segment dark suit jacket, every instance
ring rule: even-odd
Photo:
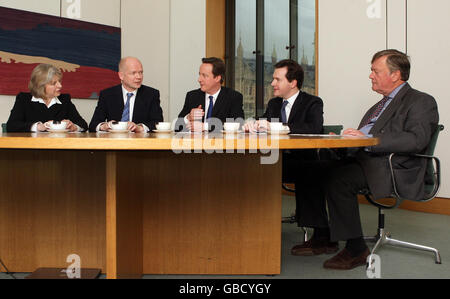
[[[163,113],[160,104],[160,95],[158,90],[142,85],[137,92],[134,107],[132,121],[137,124],[143,123],[151,130],[156,129],[156,124],[163,121]],[[122,85],[117,85],[100,92],[98,103],[91,121],[89,125],[89,130],[94,133],[99,123],[114,120],[119,121],[121,120],[124,107],[124,103],[122,91]]]
[[[393,188],[388,163],[389,153],[422,153],[430,141],[433,128],[438,124],[439,116],[435,99],[431,96],[411,88],[407,83],[399,92],[379,118],[370,132],[375,137],[380,138],[380,145],[371,148],[371,152],[359,151],[356,157],[363,169],[370,189],[373,195],[377,199],[390,196]],[[405,198],[416,200],[424,197],[424,179],[426,168],[426,162],[422,159],[403,157],[399,157],[394,160],[394,170],[400,194]],[[365,115],[360,124],[360,128],[373,112],[377,105],[374,105]]]
[[[16,98],[16,100],[7,123],[7,132],[30,132],[32,125],[37,122],[41,122],[44,123],[50,120],[60,121],[66,119],[71,121],[76,124],[84,130],[88,128],[86,121],[79,114],[75,106],[71,101],[71,98],[69,94],[61,94],[58,98],[62,104],[57,104],[47,108],[44,104],[31,101],[32,97],[31,93],[19,93]]]
[[[222,124],[226,122],[226,119],[236,119],[240,118],[242,124],[244,119],[243,102],[243,98],[242,94],[232,89],[223,86],[214,105],[212,113],[212,117],[220,120]],[[187,93],[184,106],[178,117],[183,118],[190,113],[192,109],[202,106],[202,109],[207,113],[205,110],[205,93],[200,88]],[[180,118],[177,122],[176,128],[184,127],[185,123]]]
[[[320,98],[301,91],[292,108],[288,121],[288,125],[292,134],[320,134],[323,130],[323,102]],[[269,101],[266,111],[262,118],[266,118],[269,122],[272,119],[277,119],[281,122],[281,111],[283,100],[282,98],[274,98]]]

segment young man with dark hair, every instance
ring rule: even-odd
[[[303,85],[304,75],[303,69],[298,63],[293,60],[282,60],[276,64],[271,85],[273,88],[275,98],[271,99],[264,114],[259,121],[250,122],[245,125],[245,131],[257,131],[269,129],[269,121],[281,122],[288,126],[291,133],[300,134],[320,134],[323,129],[323,102],[320,98],[301,91]]]
[[[194,90],[187,93],[183,109],[179,114],[179,118],[185,121],[178,121],[176,125],[177,130],[184,129],[193,129],[195,121],[204,123],[211,119],[219,120],[223,125],[228,119],[233,121],[240,119],[242,123],[244,118],[243,103],[243,98],[242,94],[232,89],[222,86],[225,75],[225,63],[219,58],[212,57],[210,58],[203,58],[200,68],[198,81],[200,85],[200,89]]]

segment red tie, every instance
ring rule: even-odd
[[[367,125],[371,122],[371,120],[379,116],[379,115],[383,109],[386,103],[389,99],[389,97],[384,97],[378,104],[376,108],[370,116],[363,125],[362,127],[366,126]]]

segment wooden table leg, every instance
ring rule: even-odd
[[[142,276],[142,215],[140,187],[135,184],[137,173],[132,170],[140,163],[133,158],[133,154],[122,152],[108,152],[106,158],[106,231],[107,279],[126,278],[138,278]]]

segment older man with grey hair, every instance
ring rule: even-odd
[[[100,92],[99,100],[93,116],[89,126],[90,132],[107,131],[111,130],[111,124],[115,122],[128,122],[128,131],[139,133],[145,133],[156,128],[156,124],[163,121],[163,113],[160,104],[160,95],[159,91],[153,88],[143,85],[144,73],[142,63],[136,57],[125,57],[120,61],[118,75],[121,81],[121,84],[107,89]]]

